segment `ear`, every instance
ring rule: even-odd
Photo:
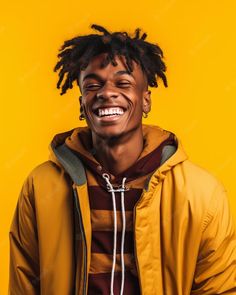
[[[150,112],[151,108],[151,92],[150,90],[146,90],[143,94],[143,112],[147,114],[148,113]]]
[[[84,112],[82,98],[83,100],[82,96],[79,96],[80,111],[80,120],[82,120],[86,117],[84,117]]]
[[[79,97],[79,102],[81,110],[83,107],[83,98],[81,94]]]

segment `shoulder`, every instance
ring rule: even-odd
[[[210,208],[217,206],[217,203],[221,203],[227,201],[226,190],[223,184],[214,174],[210,172],[206,169],[194,163],[189,160],[186,160],[172,168],[172,172],[167,177],[167,181],[172,187],[174,184],[175,191],[184,199],[188,202],[191,208],[200,211],[210,210]]]
[[[64,172],[66,171],[60,167],[53,162],[49,160],[44,162],[43,162],[33,168],[28,174],[24,181],[22,188],[22,193],[25,195],[33,195],[40,194],[54,190],[60,187],[63,191],[67,186],[68,188],[68,183],[70,182],[70,178],[68,174]]]
[[[183,212],[185,211],[191,220],[198,226],[200,231],[203,232],[208,225],[214,218],[220,220],[225,213],[229,214],[226,216],[230,217],[229,210],[229,205],[228,198],[225,187],[220,180],[206,169],[188,160],[186,160],[174,166],[164,179],[164,184],[165,191],[169,191],[171,200],[177,208]]]
[[[45,177],[45,172],[47,176],[49,174],[57,175],[62,173],[63,171],[63,169],[51,160],[47,160],[47,161],[41,163],[36,166],[30,171],[29,176],[33,178],[41,177],[43,174]]]
[[[200,183],[201,185],[202,186],[206,184],[207,184],[208,187],[213,187],[220,184],[220,182],[214,174],[207,169],[202,167],[199,165],[187,159],[188,160],[183,161],[181,164],[183,170],[183,174],[187,177],[188,181],[190,181],[199,185]]]
[[[182,175],[185,179],[186,185],[191,187],[197,189],[198,192],[206,193],[207,194],[213,192],[217,188],[222,189],[220,190],[225,190],[223,185],[221,181],[211,172],[208,170],[189,160],[185,160],[185,161],[181,163]]]
[[[47,160],[47,161],[41,163],[37,165],[28,173],[27,180],[30,182],[32,182],[44,179],[49,177],[50,178],[55,178],[60,177],[63,173],[64,175],[64,169],[63,169],[57,165],[52,161],[51,160]]]

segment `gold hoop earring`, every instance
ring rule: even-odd
[[[81,121],[85,120],[85,117],[83,113],[81,113],[79,117],[80,122]]]
[[[143,116],[142,114],[143,118],[147,118],[148,117],[148,113],[143,112]]]

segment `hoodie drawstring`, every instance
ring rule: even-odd
[[[110,177],[107,173],[103,173],[102,176],[105,180],[107,184],[108,193],[109,192],[111,192],[113,205],[114,225],[114,229],[113,250],[113,259],[111,276],[110,295],[114,295],[114,276],[116,261],[116,255],[117,233],[117,224],[116,207],[115,192],[120,192],[121,194],[121,199],[122,221],[122,230],[121,249],[121,259],[122,277],[120,295],[123,295],[124,288],[125,274],[124,253],[125,232],[126,228],[125,208],[124,201],[124,195],[125,189],[126,191],[125,184],[126,179],[125,176],[122,180],[122,184],[121,188],[115,189],[114,188],[109,180],[111,178]]]

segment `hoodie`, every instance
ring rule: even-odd
[[[153,171],[159,167],[161,160],[161,156],[164,146],[170,146],[175,147],[174,135],[159,128],[153,128],[154,132],[151,137],[148,133],[143,125],[143,130],[144,148],[136,163],[123,172],[118,175],[114,176],[104,169],[95,159],[96,155],[92,146],[90,129],[86,128],[75,129],[70,137],[66,138],[65,143],[82,161],[86,169],[89,197],[92,232],[91,253],[91,258],[88,281],[88,294],[108,294],[140,294],[136,265],[134,254],[133,219],[133,208],[140,197],[146,181]]]

